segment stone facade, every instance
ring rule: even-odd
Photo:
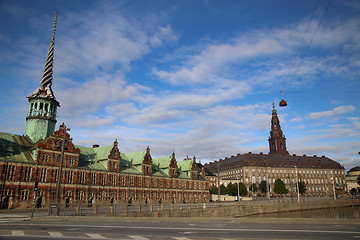
[[[346,175],[347,188],[349,192],[352,189],[356,189],[359,193],[360,191],[360,185],[358,184],[358,180],[357,180],[360,175],[360,166],[358,166],[351,168],[348,172],[347,177]]]

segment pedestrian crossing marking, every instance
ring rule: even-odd
[[[12,235],[15,236],[25,236],[24,231],[12,231]]]
[[[142,236],[134,235],[127,235],[127,236],[136,240],[149,240],[151,239]]]
[[[93,233],[84,233],[91,238],[102,239],[107,239],[107,238],[99,234]]]
[[[64,235],[62,233],[58,232],[48,232],[51,237],[64,237]]]

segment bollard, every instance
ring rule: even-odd
[[[141,205],[138,205],[138,213],[141,213]]]
[[[78,216],[80,215],[80,207],[78,206],[76,206],[75,211],[75,215]]]
[[[114,213],[113,208],[113,206],[110,206],[110,214],[113,214]]]

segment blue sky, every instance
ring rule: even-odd
[[[168,156],[175,150],[178,161],[187,155],[194,156],[203,163],[246,152],[267,153],[271,118],[272,102],[276,103],[282,129],[287,139],[287,146],[290,154],[325,155],[341,163],[347,170],[356,165],[360,165],[360,116],[359,112],[360,88],[360,1],[354,0],[325,0],[289,1],[282,0],[226,1],[155,0],[151,1],[39,1],[1,0],[0,8],[0,131],[24,135],[28,105],[26,97],[40,85],[53,28],[54,11],[58,11],[58,22],[56,30],[53,91],[61,106],[58,115],[58,124],[64,122],[69,127],[75,144],[89,146],[93,144],[110,145],[117,138],[121,152],[143,151],[150,146],[153,157]],[[287,107],[281,109],[277,104],[281,99],[280,89],[284,89]]]

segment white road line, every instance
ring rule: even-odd
[[[136,240],[149,240],[151,239],[142,236],[136,235],[126,235],[129,237]]]
[[[190,238],[184,237],[170,237],[176,240],[192,240]]]
[[[12,235],[15,236],[25,236],[24,231],[12,231]]]
[[[105,228],[118,229],[155,229],[185,231],[208,231],[225,232],[223,231],[230,232],[243,232],[241,231],[250,232],[282,232],[305,233],[322,233],[343,234],[354,234],[358,236],[359,231],[335,230],[323,230],[291,229],[260,229],[252,228],[254,229],[248,228],[205,228],[171,227],[156,227],[136,226],[132,226],[110,225],[101,226],[97,225],[99,226],[94,226],[94,228],[100,228],[107,229]],[[70,227],[89,227],[88,225],[82,224],[64,224],[61,226],[66,227],[66,226]],[[11,225],[10,223],[1,223],[2,226]],[[18,226],[28,226],[28,224],[23,224],[15,224]],[[51,226],[51,224],[48,225]]]
[[[107,239],[107,238],[99,234],[93,233],[84,233],[91,238],[102,239]]]
[[[62,233],[58,232],[48,232],[51,237],[64,237],[64,235]]]

